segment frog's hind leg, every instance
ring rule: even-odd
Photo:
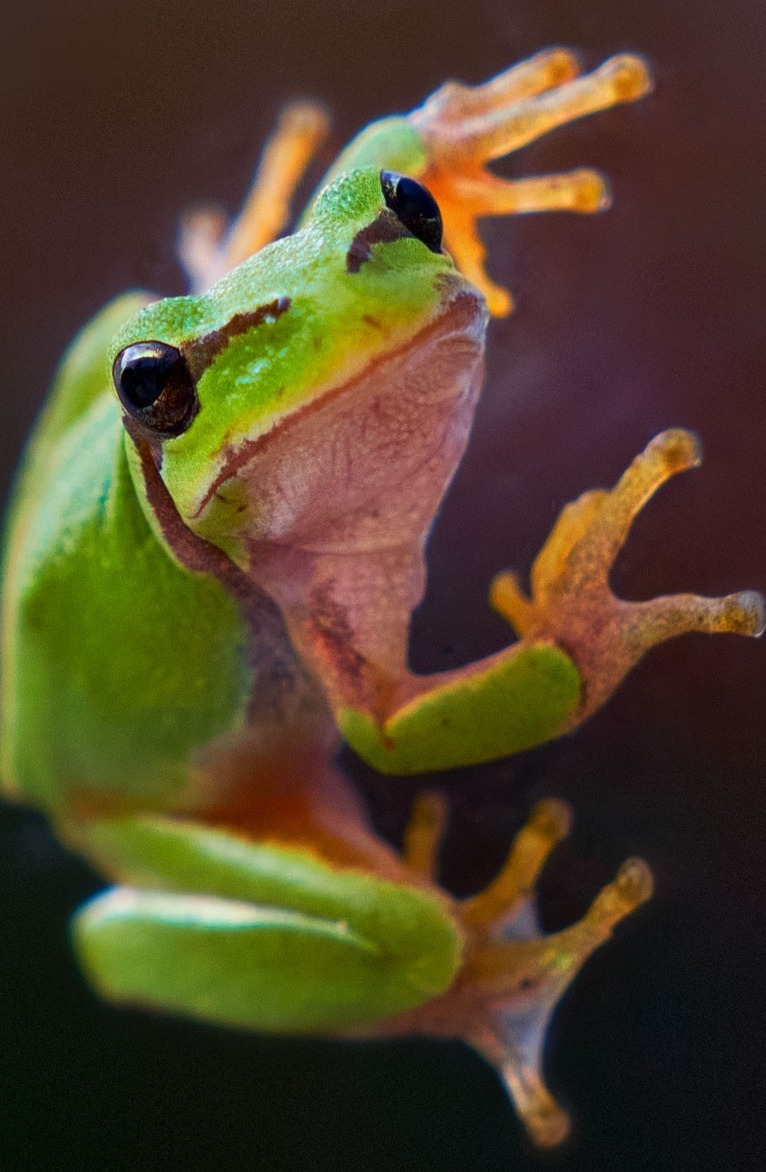
[[[572,656],[583,678],[583,698],[570,723],[577,725],[604,702],[624,676],[651,647],[686,632],[727,633],[755,636],[764,630],[764,599],[754,592],[745,591],[714,599],[685,593],[632,603],[615,597],[610,588],[608,575],[638,513],[660,486],[674,474],[699,465],[701,457],[696,437],[681,428],[659,434],[633,462],[612,490],[588,492],[564,509],[531,571],[531,598],[524,595],[514,574],[498,574],[491,588],[491,603],[513,626],[525,640],[553,639]]]
[[[507,181],[487,173],[483,164],[517,150],[559,126],[589,114],[642,97],[652,88],[647,66],[640,58],[627,55],[614,57],[590,74],[579,76],[576,56],[565,50],[552,49],[514,67],[483,84],[472,88],[450,81],[408,118],[425,143],[429,163],[420,178],[432,191],[443,212],[446,243],[460,269],[485,294],[492,314],[505,315],[513,306],[508,292],[491,281],[484,267],[485,251],[476,230],[476,219],[485,216],[556,210],[595,212],[609,205],[609,192],[605,180],[597,172],[583,168],[569,173]]]
[[[571,823],[571,812],[564,802],[549,799],[539,802],[533,809],[527,822],[516,836],[504,865],[494,880],[481,893],[461,903],[461,920],[475,930],[496,932],[520,916],[523,906],[532,898],[538,877],[551,851],[568,834]]]
[[[76,914],[74,938],[86,975],[103,996],[112,1001],[154,1007],[216,1023],[265,1031],[326,1033],[356,1028],[430,999],[448,987],[460,962],[462,941],[446,898],[431,889],[388,879],[358,868],[338,866],[311,849],[250,840],[239,833],[158,815],[142,815],[92,823],[87,830],[91,855],[109,860],[109,869],[121,885],[96,897]]]
[[[433,881],[438,873],[438,855],[445,828],[447,815],[447,803],[441,795],[434,793],[426,793],[419,796],[414,803],[411,816],[405,831],[403,855],[403,860],[410,871]]]
[[[543,1053],[548,1024],[559,1001],[592,952],[609,939],[613,927],[650,897],[652,890],[651,871],[641,859],[630,859],[621,867],[615,879],[602,890],[579,922],[555,934],[515,938],[514,928],[525,918],[522,914],[506,930],[507,940],[490,940],[475,952],[463,975],[478,1000],[491,1006],[483,1028],[469,1041],[497,1067],[533,1140],[541,1146],[551,1146],[563,1141],[569,1130],[569,1119],[546,1088],[542,1074]]]
[[[210,287],[228,271],[275,239],[289,219],[291,199],[311,159],[325,138],[329,127],[328,116],[320,105],[308,102],[295,102],[283,109],[276,129],[266,144],[253,182],[242,209],[227,231],[226,218],[216,210],[195,210],[183,218],[180,228],[178,248],[179,259],[188,276],[192,292],[201,292]]]
[[[514,841],[504,866],[487,889],[455,906],[455,916],[466,936],[464,965],[450,989],[440,997],[383,1025],[382,1032],[390,1035],[412,1033],[462,1039],[486,1057],[499,1072],[534,1142],[546,1148],[561,1142],[569,1131],[569,1119],[546,1088],[541,1071],[547,1026],[556,1005],[591,953],[608,939],[615,924],[651,896],[652,880],[647,864],[635,859],[625,862],[614,881],[602,890],[580,922],[549,936],[540,934],[533,903],[536,881],[552,849],[567,834],[571,820],[568,807],[558,800],[540,801]],[[416,806],[405,840],[407,851],[412,841],[427,842],[426,857],[433,857],[444,812],[430,797]]]

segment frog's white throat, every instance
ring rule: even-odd
[[[434,516],[465,451],[483,373],[485,310],[483,299],[471,292],[455,296],[436,319],[409,344],[373,363],[351,382],[331,390],[258,443],[241,472],[246,478],[251,520],[241,539],[239,563],[249,577],[274,598],[292,626],[303,616],[327,612],[334,627],[340,621],[359,652],[395,673],[405,659],[409,613],[422,597],[425,581],[423,546]]]
[[[230,495],[239,503],[239,515],[232,514],[241,567],[257,574],[272,545],[315,553],[357,555],[422,540],[465,450],[481,380],[485,318],[484,302],[474,292],[465,290],[450,298],[436,319],[402,347],[374,360],[348,383],[330,387],[267,434],[237,449],[229,479],[219,486],[218,498]],[[209,540],[217,541],[204,514],[192,526]]]

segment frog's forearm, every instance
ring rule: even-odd
[[[324,177],[320,188],[341,173],[359,168],[374,167],[378,169],[391,169],[416,177],[426,171],[429,156],[422,136],[412,125],[407,116],[393,116],[378,121],[370,125],[353,139],[335,161],[331,169]]]
[[[690,433],[675,428],[656,437],[629,467],[612,490],[590,491],[565,507],[531,570],[529,597],[512,574],[499,574],[492,587],[491,602],[523,638],[515,646],[454,672],[419,678],[407,672],[407,631],[402,619],[417,604],[423,579],[417,553],[405,547],[353,559],[332,552],[292,557],[290,582],[312,605],[286,597],[284,609],[294,645],[322,682],[342,735],[365,760],[383,772],[402,774],[474,764],[524,750],[574,728],[603,705],[626,675],[649,649],[668,639],[694,631],[758,635],[765,627],[764,601],[751,591],[711,599],[689,594],[667,596],[635,603],[615,597],[608,582],[613,563],[629,532],[634,517],[659,486],[671,476],[700,462],[697,442]],[[271,589],[281,586],[272,569]]]
[[[342,734],[354,750],[372,766],[384,773],[407,774],[469,765],[510,755],[555,737],[564,731],[580,701],[581,681],[575,664],[563,651],[549,643],[519,644],[479,664],[424,680],[420,691],[380,722],[352,705],[338,709],[336,716]]]

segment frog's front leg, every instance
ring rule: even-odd
[[[340,155],[320,186],[344,171],[367,166],[398,170],[420,179],[434,194],[443,216],[445,243],[462,272],[483,292],[493,315],[506,315],[513,305],[509,293],[491,280],[484,267],[485,252],[475,224],[481,217],[559,210],[588,213],[604,210],[611,201],[605,177],[586,167],[568,173],[503,180],[486,171],[485,164],[517,150],[559,126],[589,114],[645,96],[652,84],[646,65],[639,57],[624,55],[610,59],[592,73],[580,77],[578,59],[570,50],[550,49],[508,69],[486,83],[472,87],[449,81],[409,115],[385,118],[363,130]],[[205,291],[228,271],[275,239],[289,219],[291,199],[308,163],[327,135],[329,119],[321,106],[307,101],[286,106],[266,147],[243,208],[230,227],[221,213],[204,209],[193,210],[182,222],[177,252],[194,292]]]
[[[446,244],[460,269],[485,295],[492,314],[506,315],[513,306],[509,293],[491,280],[484,267],[485,251],[475,227],[478,217],[559,210],[587,213],[606,209],[611,201],[605,179],[595,171],[581,168],[571,173],[504,181],[485,171],[484,163],[512,153],[556,128],[579,118],[646,95],[653,84],[644,60],[627,54],[610,59],[592,73],[580,77],[577,56],[565,50],[554,49],[542,53],[475,88],[448,82],[410,117],[427,146],[428,164],[421,180],[431,189],[444,214]]]
[[[531,598],[525,597],[514,574],[500,573],[491,586],[491,603],[527,642],[551,638],[572,656],[583,679],[583,694],[571,724],[579,724],[603,704],[623,678],[650,648],[675,636],[691,632],[730,633],[752,636],[763,634],[765,617],[763,597],[749,590],[718,598],[707,598],[689,594],[672,595],[639,602],[622,601],[610,591],[609,576],[618,553],[624,545],[635,517],[655,492],[671,476],[701,464],[701,452],[695,435],[682,429],[672,429],[658,435],[634,461],[611,491],[589,491],[565,508],[533,566],[530,577]]]
[[[652,82],[645,61],[629,54],[611,58],[590,74],[579,76],[579,61],[571,51],[552,48],[512,67],[482,85],[469,86],[449,81],[406,117],[385,119],[364,130],[339,157],[331,174],[357,166],[375,165],[398,170],[418,178],[433,194],[443,214],[445,245],[464,275],[483,292],[493,315],[506,315],[513,306],[510,294],[491,280],[485,269],[485,251],[476,229],[481,217],[560,210],[591,214],[609,207],[610,196],[605,178],[597,172],[583,167],[570,173],[502,180],[485,169],[485,163],[516,151],[555,128],[592,113],[641,98],[650,91]]]
[[[333,578],[336,595],[291,628],[307,659],[318,662],[343,736],[366,761],[385,773],[407,773],[450,768],[505,756],[546,741],[576,726],[600,707],[644,653],[661,641],[692,631],[760,635],[764,626],[764,599],[750,591],[719,598],[677,595],[636,603],[616,599],[609,586],[609,573],[637,513],[665,479],[700,462],[697,442],[689,432],[671,429],[653,440],[611,491],[589,492],[566,507],[532,569],[532,600],[523,596],[513,575],[501,574],[494,582],[490,600],[521,634],[520,642],[488,658],[450,672],[420,678],[406,671],[381,671],[382,653],[378,637],[386,628],[387,600],[379,589],[367,610],[359,607],[358,579],[344,586],[337,572]],[[388,576],[389,590],[395,590],[395,575]]]

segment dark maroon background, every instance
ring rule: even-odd
[[[762,79],[766,34],[763,0],[647,0],[640,4],[519,0],[256,4],[251,1],[27,1],[0,11],[0,118],[3,122],[3,473],[6,484],[59,352],[78,325],[108,298],[131,283],[180,292],[171,244],[178,210],[202,198],[237,206],[257,152],[282,102],[295,94],[321,95],[336,113],[337,146],[375,115],[412,107],[449,74],[475,81],[551,42],[576,45],[591,65],[615,50],[639,50],[653,62],[658,86],[652,99],[558,132],[511,164],[518,173],[596,164],[612,175],[617,206],[603,218],[548,217],[487,226],[495,275],[513,284],[519,312],[490,330],[490,373],[471,448],[431,541],[431,590],[415,624],[414,664],[431,670],[474,657],[503,642],[505,628],[485,607],[486,583],[503,564],[527,568],[562,503],[588,486],[610,482],[650,436],[665,425],[692,425],[706,439],[706,467],[668,487],[641,521],[614,579],[631,598],[679,588],[716,593],[766,585],[764,471],[765,145]],[[548,928],[574,919],[629,853],[646,856],[656,873],[658,894],[589,965],[556,1017],[548,1051],[549,1081],[574,1113],[577,1128],[568,1147],[548,1157],[531,1151],[492,1071],[461,1046],[416,1042],[354,1046],[252,1037],[112,1010],[96,1002],[76,974],[66,941],[66,916],[99,885],[96,877],[53,842],[40,818],[8,807],[0,841],[0,1165],[5,1169],[68,1167],[273,1169],[676,1170],[758,1172],[766,1167],[762,1093],[764,1038],[764,646],[739,640],[693,637],[654,652],[603,713],[575,737],[513,761],[452,776],[453,820],[445,854],[445,881],[461,893],[486,881],[531,802],[545,793],[565,796],[576,810],[576,831],[546,870],[541,903]],[[379,828],[396,841],[415,785],[385,781],[355,766]]]

